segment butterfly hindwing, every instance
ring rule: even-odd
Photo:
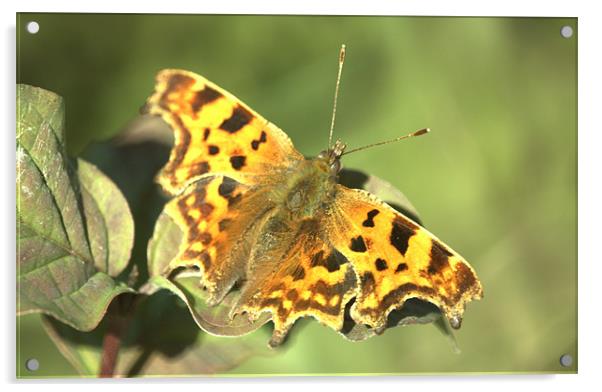
[[[252,260],[260,262],[263,270],[270,271],[266,274],[259,273],[249,278],[241,303],[235,310],[248,312],[256,317],[267,310],[271,313],[274,324],[274,330],[270,345],[276,345],[281,343],[289,330],[298,318],[310,316],[337,331],[341,330],[343,326],[345,306],[356,293],[357,284],[355,274],[349,261],[336,249],[323,239],[324,233],[317,229],[315,221],[307,220],[287,232],[294,233],[287,241],[279,241],[269,249],[260,250],[260,254],[252,254]],[[276,260],[272,268],[266,268],[271,260]],[[257,260],[263,257],[267,258],[265,261]]]
[[[154,93],[147,101],[146,109],[148,113],[160,116],[169,124],[174,131],[175,142],[169,160],[158,176],[158,181],[169,194],[177,194],[196,179],[208,174],[220,174],[248,184],[254,182],[253,176],[268,173],[271,167],[284,165],[290,160],[303,158],[293,147],[288,136],[231,94],[199,75],[188,71],[167,69],[158,73]]]
[[[248,240],[257,237],[256,232],[261,225],[263,217],[269,213],[271,206],[265,202],[260,192],[224,176],[209,176],[197,181],[168,203],[165,208],[166,213],[174,220],[184,234],[178,254],[171,262],[169,268],[173,270],[182,267],[199,269],[202,273],[201,284],[208,289],[210,303],[218,303],[236,282],[244,276],[247,267],[249,248],[252,243]]]

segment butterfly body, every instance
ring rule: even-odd
[[[174,197],[164,209],[184,234],[177,256],[169,263],[170,269],[195,268],[201,272],[200,284],[208,289],[208,304],[218,304],[235,285],[240,288],[240,296],[230,315],[245,313],[252,319],[266,312],[272,316],[274,330],[271,345],[280,344],[297,318],[311,316],[339,332],[343,327],[345,310],[350,304],[350,315],[356,323],[383,331],[390,312],[402,306],[408,298],[419,298],[437,305],[454,326],[459,326],[466,302],[482,297],[482,287],[472,267],[458,254],[425,229],[367,192],[346,188],[336,182],[345,145],[337,141],[334,146],[308,160],[295,149],[287,135],[232,95],[199,75],[182,70],[164,70],[158,74],[155,92],[147,101],[147,111],[164,119],[174,129],[175,141],[169,161],[158,176],[158,182]]]
[[[324,206],[329,204],[333,198],[336,187],[336,173],[332,172],[328,164],[328,161],[320,157],[315,158],[302,161],[298,166],[298,170],[292,173],[286,182],[284,197],[281,201],[282,207],[290,214],[290,218],[294,220],[312,218],[322,210]],[[279,188],[279,184],[274,187]]]

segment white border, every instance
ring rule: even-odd
[[[500,1],[494,4],[490,2],[460,0],[448,1],[392,1],[376,0],[358,2],[346,1],[299,1],[292,3],[256,0],[252,1],[236,0],[211,2],[170,0],[166,2],[126,2],[118,0],[106,0],[92,4],[81,2],[29,0],[13,4],[2,3],[3,38],[2,75],[3,86],[0,109],[3,122],[3,144],[6,153],[0,173],[0,181],[3,186],[0,216],[4,217],[0,236],[4,252],[2,278],[5,286],[2,290],[6,300],[1,322],[4,353],[1,357],[2,380],[14,384],[15,370],[14,336],[15,329],[14,278],[14,224],[9,221],[14,218],[14,161],[10,152],[14,146],[15,12],[88,12],[151,13],[226,13],[391,15],[517,16],[555,16],[578,17],[579,61],[579,143],[579,193],[578,197],[579,207],[579,375],[541,376],[475,376],[354,378],[284,378],[243,380],[239,379],[129,380],[111,384],[111,388],[137,388],[136,384],[151,382],[146,388],[165,389],[165,384],[174,382],[184,389],[215,388],[221,390],[248,388],[242,384],[249,383],[252,390],[268,390],[305,391],[318,383],[331,388],[344,384],[342,388],[354,390],[405,388],[473,391],[504,391],[517,387],[542,387],[547,391],[588,390],[590,385],[596,383],[596,376],[599,371],[600,327],[600,312],[597,308],[599,295],[595,279],[602,277],[600,235],[601,176],[598,172],[602,165],[601,158],[602,154],[600,110],[601,104],[597,93],[602,91],[599,74],[602,67],[599,45],[601,41],[601,15],[595,9],[595,1]],[[106,389],[106,381],[99,380],[85,387],[96,390]],[[87,380],[70,382],[61,388],[82,388],[82,382],[91,383]],[[46,387],[33,383],[20,383],[26,388],[38,390]],[[561,232],[563,228],[549,228]]]
[[[215,1],[208,2],[198,1],[140,2],[107,1],[91,3],[62,1],[29,0],[20,2],[18,10],[22,12],[106,12],[129,13],[202,13],[249,14],[304,14],[357,15],[436,15],[459,16],[553,16],[574,17],[585,8],[580,1],[546,1],[545,6],[523,0],[498,1],[497,3],[472,1],[422,1],[410,0],[406,1],[376,0],[367,1],[313,0],[284,2],[261,0],[248,1],[240,0],[231,0],[227,2]]]

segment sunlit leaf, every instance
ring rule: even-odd
[[[80,330],[89,330],[96,327],[113,297],[130,290],[127,286],[112,279],[128,264],[133,238],[133,223],[127,203],[115,185],[92,165],[82,160],[72,161],[66,157],[63,125],[64,107],[60,98],[51,92],[25,85],[19,85],[17,91],[17,282],[17,314],[40,312],[48,314]]]

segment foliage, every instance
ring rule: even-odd
[[[18,313],[44,312],[79,330],[90,330],[96,326],[114,297],[131,289],[116,278],[128,263],[133,239],[133,222],[127,203],[116,186],[93,165],[83,160],[70,160],[65,156],[64,141],[63,105],[59,97],[51,92],[21,84],[18,88],[17,171],[17,197]]]

